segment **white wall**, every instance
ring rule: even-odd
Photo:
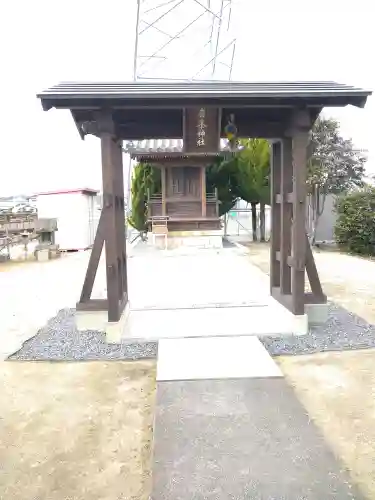
[[[94,196],[81,193],[62,193],[58,194],[51,194],[39,195],[37,199],[38,218],[56,218],[58,230],[55,236],[55,240],[62,250],[79,249],[84,249],[92,246],[94,240],[97,224],[96,216],[94,206]]]

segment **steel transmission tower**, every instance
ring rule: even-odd
[[[232,71],[235,54],[236,42],[232,20],[236,0],[137,0],[136,43],[135,41],[133,76],[135,80],[230,80],[232,76]]]
[[[137,0],[137,10],[133,64],[133,81],[172,80],[182,81],[217,80],[231,80],[236,48],[236,39],[234,31],[233,14],[237,0]],[[127,177],[127,212],[130,213],[132,163],[129,157]],[[124,143],[125,151],[132,145]]]

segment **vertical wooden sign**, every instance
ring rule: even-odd
[[[215,153],[219,151],[220,147],[221,109],[211,107],[207,108],[203,107],[190,107],[184,109],[183,136],[184,153]]]

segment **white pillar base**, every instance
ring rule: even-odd
[[[108,322],[108,315],[107,311],[76,311],[75,320],[76,327],[79,332],[90,330],[105,332],[106,337],[106,343],[121,343],[122,336],[129,316],[130,308],[129,302],[128,302],[118,322]]]
[[[305,304],[305,311],[308,318],[309,325],[320,325],[325,323],[328,319],[328,304],[327,303],[323,304]]]
[[[48,247],[47,249],[43,249],[39,250],[36,251],[36,257],[38,262],[44,262],[49,260],[49,252]]]
[[[302,314],[304,315],[295,315],[294,318],[294,335],[298,336],[302,335],[306,335],[308,333],[309,327],[308,315],[306,314]]]

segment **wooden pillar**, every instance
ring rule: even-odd
[[[166,216],[167,215],[166,198],[166,168],[167,167],[163,166],[161,168],[161,180],[162,208],[162,216]]]
[[[117,255],[117,230],[115,188],[114,181],[116,166],[116,158],[115,143],[113,137],[110,133],[104,133],[101,137],[102,167],[103,191],[104,230],[105,236],[106,268],[107,295],[108,299],[108,321],[113,322],[118,321],[120,317],[119,302],[120,298],[118,286],[119,274]]]
[[[102,163],[104,232],[106,259],[108,322],[118,322],[127,300],[127,280],[126,269],[124,195],[121,142],[116,140],[113,121],[110,113],[102,113],[100,120]]]
[[[119,270],[119,280],[120,314],[124,308],[127,301],[128,286],[127,279],[126,239],[125,214],[124,187],[123,160],[123,155],[122,140],[116,142],[115,146],[116,150],[115,179],[115,197],[117,224],[117,241],[118,255],[117,255]]]
[[[280,205],[278,202],[278,196],[280,195],[281,187],[281,171],[282,149],[281,141],[274,141],[271,146],[271,194],[270,198],[271,202],[271,238],[270,261],[270,290],[272,295],[273,288],[280,288],[280,263],[278,257],[280,250],[280,235],[281,213]]]
[[[125,217],[122,142],[116,139],[111,113],[107,112],[98,115],[98,124],[100,132],[102,160],[103,200],[103,206],[84,282],[80,299],[76,306],[78,311],[108,311],[108,322],[118,322],[128,299]],[[107,295],[107,299],[90,299],[102,251],[105,244]]]
[[[280,250],[280,293],[284,295],[291,295],[291,269],[288,260],[291,255],[291,231],[293,211],[292,207],[293,177],[292,138],[284,138],[282,142],[281,182],[281,195],[280,199],[281,203],[281,224],[280,229],[281,233]]]
[[[297,315],[304,315],[305,292],[306,241],[306,188],[307,166],[307,149],[309,138],[310,119],[307,111],[302,110],[295,113],[292,145],[293,171],[293,211],[292,234],[292,274],[291,278],[292,298],[292,312]]]
[[[206,217],[206,169],[203,165],[201,168],[201,193],[202,213],[202,217]]]

